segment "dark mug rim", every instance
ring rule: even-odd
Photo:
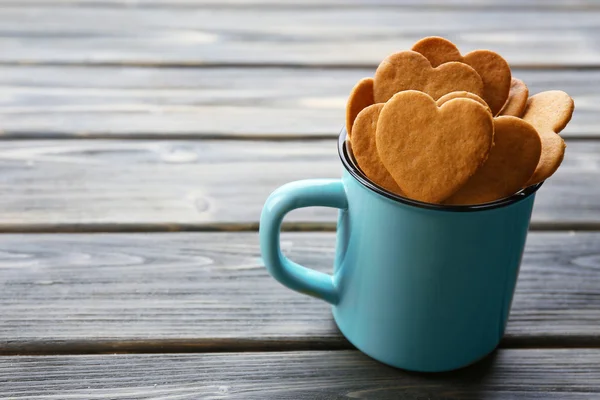
[[[346,170],[358,181],[367,188],[387,198],[397,202],[416,207],[433,210],[456,212],[472,212],[489,210],[506,206],[519,202],[527,198],[533,194],[545,183],[541,182],[523,189],[509,197],[491,202],[474,205],[444,205],[427,203],[403,197],[388,191],[369,180],[366,176],[358,167],[349,153],[345,144],[347,135],[345,127],[341,131],[338,140],[338,151],[340,159]]]

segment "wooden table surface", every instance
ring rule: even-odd
[[[1,0],[0,5],[0,331],[0,399],[312,399],[363,398],[386,399],[600,399],[600,3],[593,0],[425,0],[55,0]],[[515,75],[528,83],[532,93],[550,89],[563,89],[575,97],[576,113],[564,133],[568,146],[564,165],[539,192],[507,333],[498,351],[477,365],[449,374],[414,374],[386,367],[357,352],[335,329],[327,304],[286,289],[269,277],[260,260],[257,231],[260,208],[270,192],[283,183],[302,178],[337,177],[342,170],[336,153],[336,136],[343,122],[345,99],[356,79],[372,74],[379,59],[433,33],[455,40],[463,51],[488,47],[507,57]],[[281,247],[293,260],[327,272],[333,264],[335,210],[312,208],[292,213],[286,221]]]

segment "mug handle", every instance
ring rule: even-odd
[[[282,220],[287,213],[298,208],[317,206],[322,206],[343,209],[348,207],[347,199],[343,184],[340,179],[313,179],[289,183],[277,189],[269,196],[262,210],[259,232],[261,252],[264,263],[270,274],[282,284],[293,290],[319,298],[335,305],[338,300],[338,292],[332,276],[327,274],[310,269],[295,263],[283,255],[280,248],[280,231]]]

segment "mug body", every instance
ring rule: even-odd
[[[293,290],[319,298],[332,304],[334,318],[343,335],[360,350],[381,362],[408,370],[434,372],[457,369],[475,362],[493,351],[502,338],[507,322],[525,243],[536,192],[542,183],[531,186],[508,198],[485,204],[470,206],[449,206],[423,203],[396,195],[372,183],[355,164],[345,143],[345,131],[341,132],[338,147],[341,161],[344,167],[342,179],[305,180],[289,183],[275,190],[267,200],[261,214],[260,231],[261,254],[266,268],[275,279]],[[332,275],[309,269],[286,258],[280,247],[280,229],[284,216],[294,209],[313,206],[335,207],[339,209],[335,263]]]
[[[368,188],[345,170],[342,181],[349,206],[339,211],[337,245],[333,279],[339,293],[338,301],[333,307],[334,318],[343,335],[361,351],[382,362],[400,368],[419,371],[446,371],[466,366],[482,358],[495,349],[504,333],[523,252],[535,195],[534,191],[522,199],[498,206],[471,209],[462,207],[426,207],[396,200]]]

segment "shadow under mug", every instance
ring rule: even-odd
[[[358,349],[379,361],[403,369],[427,372],[447,371],[463,367],[478,361],[494,350],[503,336],[510,309],[526,238],[536,192],[542,184],[533,185],[506,199],[477,206],[448,206],[423,203],[395,195],[372,183],[356,166],[345,144],[346,132],[342,129],[338,145],[339,155],[344,168],[342,180],[306,180],[289,183],[274,191],[264,205],[260,222],[260,243],[263,260],[270,274],[284,285],[292,289],[324,300],[331,304],[334,318],[341,332]],[[282,254],[279,241],[281,223],[285,215],[295,208],[322,206],[339,208],[335,260],[332,275],[309,269],[293,262]]]

